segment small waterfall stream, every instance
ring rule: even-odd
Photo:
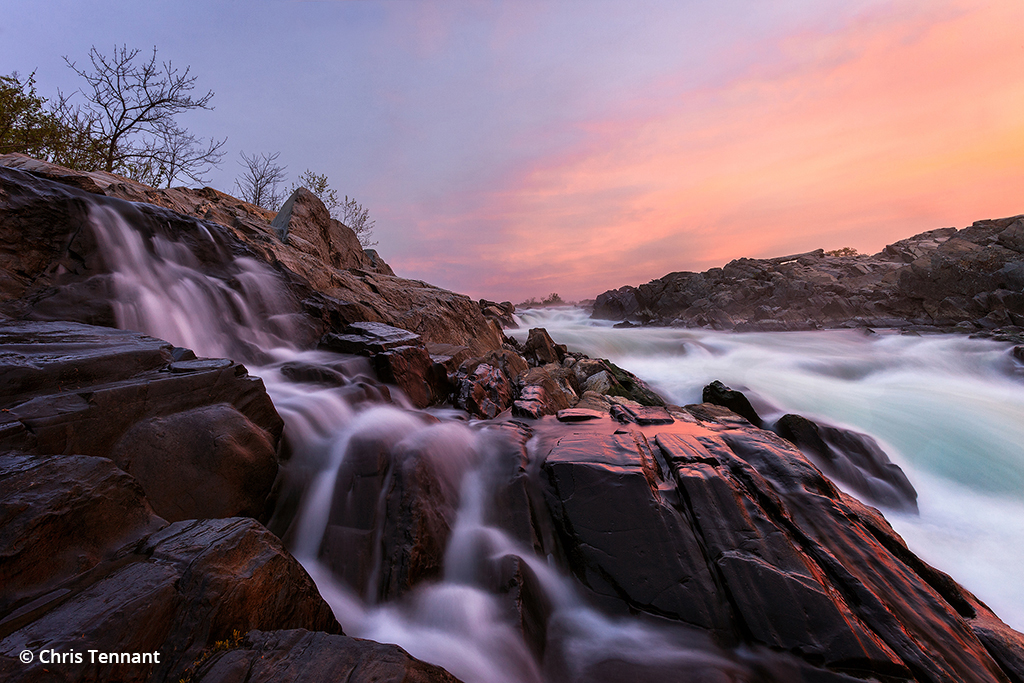
[[[375,401],[365,361],[321,351],[303,351],[290,344],[296,319],[275,273],[252,259],[223,256],[218,277],[205,274],[190,249],[158,234],[140,234],[115,207],[96,205],[90,216],[114,277],[118,326],[145,332],[208,357],[228,356],[246,362],[252,374],[262,377],[285,423],[291,488],[282,493],[278,512],[270,522],[316,581],[348,635],[399,644],[416,657],[441,665],[466,682],[496,683],[585,680],[589,666],[608,659],[645,664],[660,663],[732,673],[732,680],[745,680],[744,666],[736,654],[719,651],[706,637],[637,619],[611,618],[588,606],[556,564],[493,524],[496,472],[512,447],[508,433]],[[1012,625],[1024,627],[1024,590],[1011,577],[1024,561],[1024,467],[1019,444],[1024,443],[1024,386],[1001,346],[959,338],[921,339],[890,337],[869,340],[854,333],[779,335],[730,335],[686,330],[617,330],[585,320],[575,309],[525,313],[523,327],[546,326],[557,341],[596,357],[607,357],[645,378],[678,403],[697,402],[701,385],[715,378],[752,391],[765,414],[797,411],[850,425],[881,439],[921,492],[921,517],[901,516],[893,521],[915,550],[975,591]],[[441,499],[452,501],[451,531],[440,575],[393,600],[378,600],[385,587],[380,549],[386,525],[381,510],[396,472],[412,471],[421,459],[430,460]],[[493,589],[493,574],[506,561],[522,562],[551,606],[543,657],[521,636],[505,601]],[[293,382],[286,371],[290,364],[325,368],[341,378],[336,386]],[[340,575],[330,548],[357,547],[376,549]],[[337,486],[343,477],[354,483],[347,489]]]

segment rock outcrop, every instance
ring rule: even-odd
[[[665,325],[735,330],[797,330],[860,326],[883,327],[918,327],[986,333],[996,330],[1018,335],[1024,322],[1024,215],[995,220],[979,221],[964,229],[945,228],[930,231],[893,243],[875,255],[841,256],[826,254],[823,250],[769,259],[742,258],[702,273],[674,272],[638,287],[627,286],[601,294],[595,301],[593,317]]]
[[[500,326],[484,317],[475,300],[422,282],[395,277],[378,256],[365,254],[351,230],[329,216],[321,201],[308,192],[297,191],[279,216],[209,188],[198,190],[179,188],[160,190],[105,173],[81,173],[16,154],[0,156],[0,273],[0,313],[15,318],[67,320],[113,326],[111,279],[89,224],[89,197],[131,217],[153,234],[187,246],[210,274],[229,282],[237,275],[228,265],[243,256],[272,266],[292,298],[290,305],[303,316],[304,336],[292,341],[314,347],[322,335],[359,321],[381,322],[420,334],[426,342],[466,345],[478,355],[501,346]]]

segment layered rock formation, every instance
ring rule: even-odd
[[[982,332],[1002,329],[1010,334],[1019,333],[1024,320],[1024,216],[982,221],[963,229],[946,228],[929,231],[895,243],[875,255],[832,256],[822,250],[771,259],[739,259],[702,273],[676,272],[637,287],[628,286],[602,293],[595,302],[593,317],[655,324],[739,330],[796,330],[859,326],[884,327],[919,327]]]
[[[453,680],[446,672],[414,660],[398,648],[346,638],[306,571],[255,518],[270,514],[283,423],[260,382],[234,361],[204,359],[142,334],[75,323],[0,322],[0,676],[6,681],[222,680],[238,667],[217,655],[229,650],[260,652],[261,663],[281,675],[273,680],[306,680],[301,671],[348,666],[352,681],[374,681],[380,672],[413,680]],[[89,650],[101,653],[148,653],[144,662],[100,661]],[[321,651],[314,666],[299,644],[303,636],[317,639]],[[34,654],[31,662],[20,659],[25,651]]]

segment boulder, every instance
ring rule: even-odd
[[[855,679],[996,681],[1018,677],[1024,636],[997,624],[989,627],[990,611],[952,581],[914,556],[877,512],[840,492],[791,444],[720,407],[706,404],[690,409],[701,421],[616,429],[602,420],[550,426],[542,438],[543,480],[563,562],[596,601],[607,610],[645,614],[698,629],[718,643],[742,643],[748,662],[758,661],[762,671],[794,666],[802,673],[779,674],[778,680],[848,680]],[[731,665],[724,661],[711,668],[723,677]]]
[[[278,212],[271,225],[282,241],[332,267],[344,269],[370,267],[370,260],[364,253],[356,234],[345,225],[331,217],[326,207],[318,197],[306,188],[300,187],[292,193]]]
[[[886,454],[872,437],[854,431],[815,422],[799,415],[787,414],[778,420],[774,427],[774,431],[797,446],[829,477],[848,486],[854,492],[868,502],[898,510],[917,511],[917,493],[901,469],[890,461]]]
[[[749,421],[754,426],[761,427],[763,423],[760,417],[742,392],[733,390],[718,380],[715,380],[703,388],[702,399],[705,403],[709,403],[725,407]]]
[[[544,328],[534,328],[529,331],[528,338],[525,344],[523,355],[532,365],[544,365],[550,363],[561,363],[566,353],[565,345],[556,345]]]

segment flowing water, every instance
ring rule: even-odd
[[[253,374],[262,377],[286,426],[292,495],[282,494],[281,516],[290,548],[311,574],[349,635],[398,644],[416,657],[442,665],[467,683],[501,683],[583,679],[589,666],[610,658],[645,666],[661,665],[719,672],[717,680],[743,679],[742,656],[717,650],[706,638],[633,619],[611,618],[585,605],[569,577],[488,521],[497,464],[507,449],[507,435],[435,412],[431,414],[374,401],[366,362],[325,352],[300,350],[290,343],[297,320],[274,273],[257,261],[222,255],[216,277],[204,272],[191,250],[158,234],[139,232],[119,203],[93,206],[90,217],[114,278],[118,324],[159,337],[204,356],[226,356],[245,361]],[[570,349],[609,359],[646,379],[677,404],[699,402],[701,387],[714,378],[748,391],[764,417],[795,411],[867,432],[879,439],[919,491],[920,516],[887,514],[913,550],[972,589],[1011,625],[1024,628],[1024,594],[1014,575],[1024,561],[1024,423],[1024,385],[1004,346],[956,337],[921,338],[855,333],[729,334],[671,329],[619,329],[590,321],[574,308],[522,313],[524,327],[543,326]],[[379,550],[367,559],[362,586],[345,584],[325,561],[322,549],[331,515],[362,504],[372,547],[381,547],[383,494],[365,500],[335,489],[340,474],[368,444],[398,461],[428,458],[458,503],[441,578],[390,603],[376,600],[382,572]],[[539,662],[514,626],[502,601],[487,587],[486,568],[511,555],[528,565],[552,611],[547,627],[547,655]],[[345,378],[338,386],[298,384],[287,379],[287,364],[323,367]],[[198,222],[195,228],[217,252],[217,240]]]

